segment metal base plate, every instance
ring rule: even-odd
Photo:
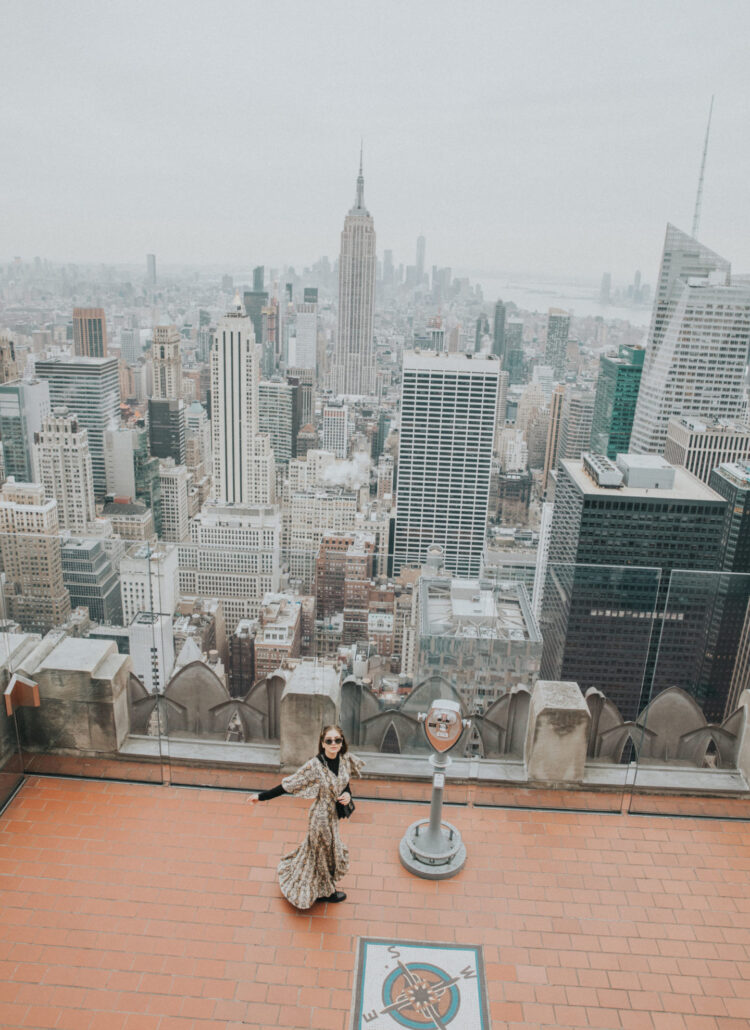
[[[415,836],[416,828],[425,824],[420,820],[409,827],[399,845],[399,857],[402,865],[410,872],[422,878],[434,880],[447,879],[457,874],[463,867],[466,861],[467,855],[466,849],[462,842],[459,832],[451,824],[443,823],[442,825],[452,831],[452,840],[445,834],[445,853],[448,857],[439,864],[434,864],[420,860],[413,852],[411,844],[419,848],[419,838]]]

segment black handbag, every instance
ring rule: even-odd
[[[350,817],[355,809],[354,801],[350,799],[347,805],[336,801],[336,811],[339,819],[345,819]]]

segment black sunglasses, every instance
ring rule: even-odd
[[[324,741],[325,744],[342,744],[342,737],[334,737],[332,738],[325,738]]]

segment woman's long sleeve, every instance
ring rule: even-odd
[[[265,801],[270,800],[287,793],[282,784],[279,785],[269,790],[258,792],[258,797],[259,801]]]

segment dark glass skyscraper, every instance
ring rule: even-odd
[[[110,624],[122,624],[122,608],[119,578],[99,540],[70,538],[62,544],[62,565],[63,583],[69,592],[72,607],[86,606],[92,621]]]
[[[493,338],[493,346],[492,350],[495,355],[501,361],[503,369],[507,367],[504,362],[505,356],[505,325],[506,311],[504,303],[499,299],[495,306],[494,315]]]
[[[696,661],[700,659],[709,601],[706,578],[675,581],[670,591],[670,576],[676,570],[716,571],[720,568],[722,531],[726,509],[725,500],[690,474],[655,455],[622,455],[617,467],[605,458],[584,455],[583,461],[562,461],[558,472],[541,617],[544,646],[541,670],[543,679],[577,681],[582,689],[597,687],[616,704],[625,719],[633,719],[649,696],[668,686],[693,683]],[[669,629],[667,646],[659,637],[663,624]]]
[[[502,368],[509,372],[509,385],[517,385],[524,382],[523,324],[519,319],[507,320],[505,325],[504,338],[505,351]]]
[[[245,291],[243,297],[245,311],[252,321],[256,343],[261,344],[263,340],[263,311],[268,303],[268,294],[263,288],[263,266],[254,269],[254,287],[252,291]],[[257,283],[261,283],[258,289]]]
[[[697,687],[697,699],[708,719],[719,722],[737,706],[738,694],[732,691],[732,680],[748,609],[750,576],[741,574],[750,573],[750,463],[727,463],[721,465],[710,474],[710,487],[728,502],[720,540],[722,574],[709,578],[712,595],[711,616],[708,622],[702,665]]]
[[[186,457],[186,417],[184,399],[161,399],[151,398],[148,403],[149,425],[149,447],[152,455],[161,458],[173,458],[176,465],[184,465]]]
[[[600,359],[600,369],[597,383],[591,433],[591,450],[614,460],[618,453],[628,453],[632,427],[641,379],[645,350],[641,347],[632,347],[621,345],[617,357],[604,355]]]

